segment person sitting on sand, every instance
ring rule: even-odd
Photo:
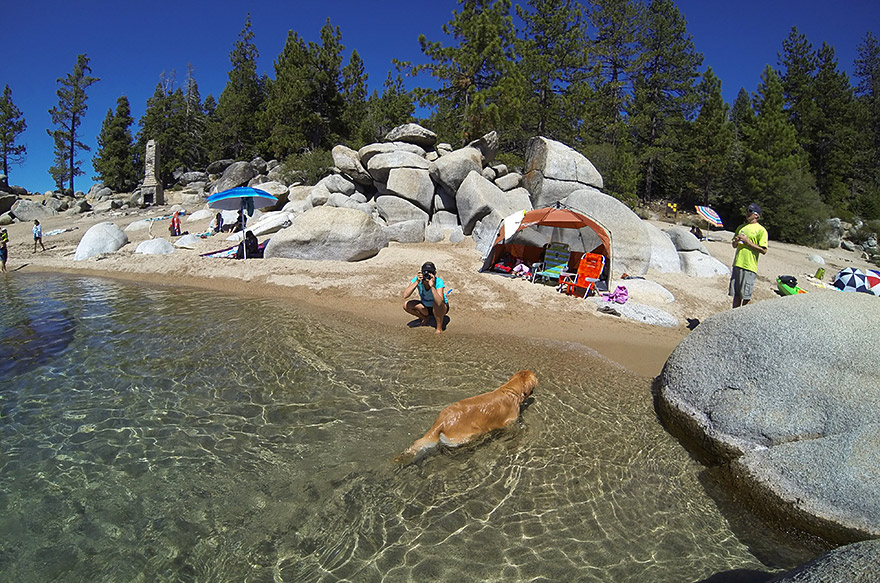
[[[403,292],[404,306],[405,311],[421,320],[421,325],[428,325],[430,317],[434,316],[436,324],[436,333],[440,334],[443,330],[443,320],[449,309],[444,281],[437,274],[435,265],[431,262],[426,262],[412,279]],[[419,292],[419,300],[406,300],[417,288]]]
[[[240,243],[236,253],[236,259],[241,259],[245,258],[249,259],[254,258],[262,258],[262,252],[259,248],[259,243],[257,238],[252,231],[247,231],[245,235],[244,240]]]
[[[703,241],[704,239],[703,234],[700,228],[696,226],[692,226],[690,230],[691,234],[693,234],[698,240]]]
[[[39,221],[35,219],[33,228],[34,248],[33,252],[36,253],[37,249],[37,244],[39,244],[43,251],[47,250],[43,244],[42,239],[42,229]]]
[[[222,212],[218,212],[215,217],[210,227],[213,233],[220,233],[223,229],[223,221]]]

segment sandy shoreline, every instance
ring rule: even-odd
[[[631,301],[652,305],[673,315],[681,322],[677,328],[657,327],[597,312],[595,304],[557,293],[553,288],[477,271],[482,262],[470,239],[458,244],[391,244],[373,258],[355,263],[274,259],[242,261],[202,258],[199,254],[231,246],[224,233],[200,240],[194,249],[179,249],[174,254],[161,256],[134,254],[137,244],[152,237],[147,230],[127,231],[130,242],[113,255],[74,262],[73,254],[80,239],[93,224],[108,220],[123,228],[136,220],[169,214],[168,207],[95,216],[75,217],[56,216],[41,221],[44,234],[57,229],[74,229],[55,235],[44,236],[45,251],[33,252],[32,221],[9,225],[9,276],[24,272],[55,272],[106,277],[156,285],[186,286],[226,293],[252,295],[291,301],[320,310],[404,328],[413,319],[402,311],[401,291],[423,261],[433,261],[453,292],[446,336],[487,334],[523,338],[536,338],[584,345],[642,377],[651,378],[659,374],[670,353],[687,334],[690,326],[728,308],[727,277],[698,278],[650,271],[644,277],[662,285],[676,296],[671,304],[630,293]],[[818,266],[807,258],[817,254],[826,261],[826,284],[841,267],[853,266],[862,269],[875,267],[842,249],[817,250],[770,241],[770,252],[760,260],[755,302],[777,299],[775,277],[782,274],[795,275],[811,293],[839,293],[808,284],[805,275],[814,274]],[[732,261],[733,251],[726,241],[710,241],[705,244],[711,254],[727,265]],[[182,228],[190,232],[206,232],[209,221],[183,221]],[[169,239],[166,220],[154,223],[151,234]],[[411,334],[433,335],[433,328],[416,328]]]

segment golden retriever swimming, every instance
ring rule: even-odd
[[[448,406],[439,414],[432,427],[406,450],[395,458],[394,462],[404,462],[435,446],[440,442],[453,447],[464,444],[481,435],[508,425],[518,418],[523,401],[529,397],[538,383],[537,377],[532,371],[523,370],[516,373],[504,384],[492,391],[464,399]]]

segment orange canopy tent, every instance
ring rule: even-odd
[[[577,240],[581,242],[580,249],[571,245],[572,251],[570,265],[576,265],[583,253],[590,252],[603,255],[606,259],[606,275],[611,273],[611,232],[596,220],[580,212],[558,206],[517,212],[505,218],[499,226],[495,239],[484,260],[483,270],[490,269],[505,252],[509,252],[516,257],[522,258],[526,263],[540,262],[543,252],[543,247],[518,241],[517,235],[528,229],[546,227],[568,230],[577,234]],[[594,236],[585,239],[581,230],[585,229]],[[603,279],[607,280],[607,275]]]

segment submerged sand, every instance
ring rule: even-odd
[[[337,314],[406,327],[413,319],[402,310],[401,292],[423,262],[434,261],[442,278],[454,289],[446,335],[491,335],[546,339],[584,345],[642,377],[651,378],[659,374],[669,354],[695,325],[716,313],[730,308],[727,277],[696,278],[681,274],[666,274],[650,270],[644,277],[665,287],[676,297],[673,303],[631,292],[630,301],[651,305],[675,316],[680,324],[673,328],[654,326],[599,312],[595,303],[557,293],[553,287],[478,271],[483,262],[470,238],[460,243],[391,244],[374,257],[357,263],[282,259],[236,260],[204,258],[201,254],[231,246],[226,234],[200,239],[193,248],[179,249],[171,255],[146,255],[134,253],[138,243],[156,236],[175,241],[167,232],[168,220],[154,221],[152,228],[126,232],[130,242],[116,253],[80,261],[72,259],[78,243],[90,226],[108,220],[124,229],[134,221],[171,214],[167,206],[139,211],[117,212],[74,217],[58,216],[41,220],[46,251],[33,252],[32,221],[8,225],[9,241],[8,278],[23,272],[58,272],[116,278],[156,285],[188,286],[225,292],[277,298],[279,302],[292,302]],[[844,249],[820,250],[770,241],[770,251],[760,259],[754,303],[779,299],[775,280],[777,275],[794,275],[809,293],[839,293],[810,278],[820,266],[808,258],[813,254],[824,258],[825,284],[843,267],[877,268]],[[705,248],[716,258],[729,266],[734,252],[728,242],[710,234]],[[182,227],[193,234],[207,231],[210,220],[184,221]],[[421,327],[408,331],[413,334],[434,335],[433,328]],[[61,234],[47,234],[58,229],[69,229]],[[670,224],[657,222],[661,228]]]

